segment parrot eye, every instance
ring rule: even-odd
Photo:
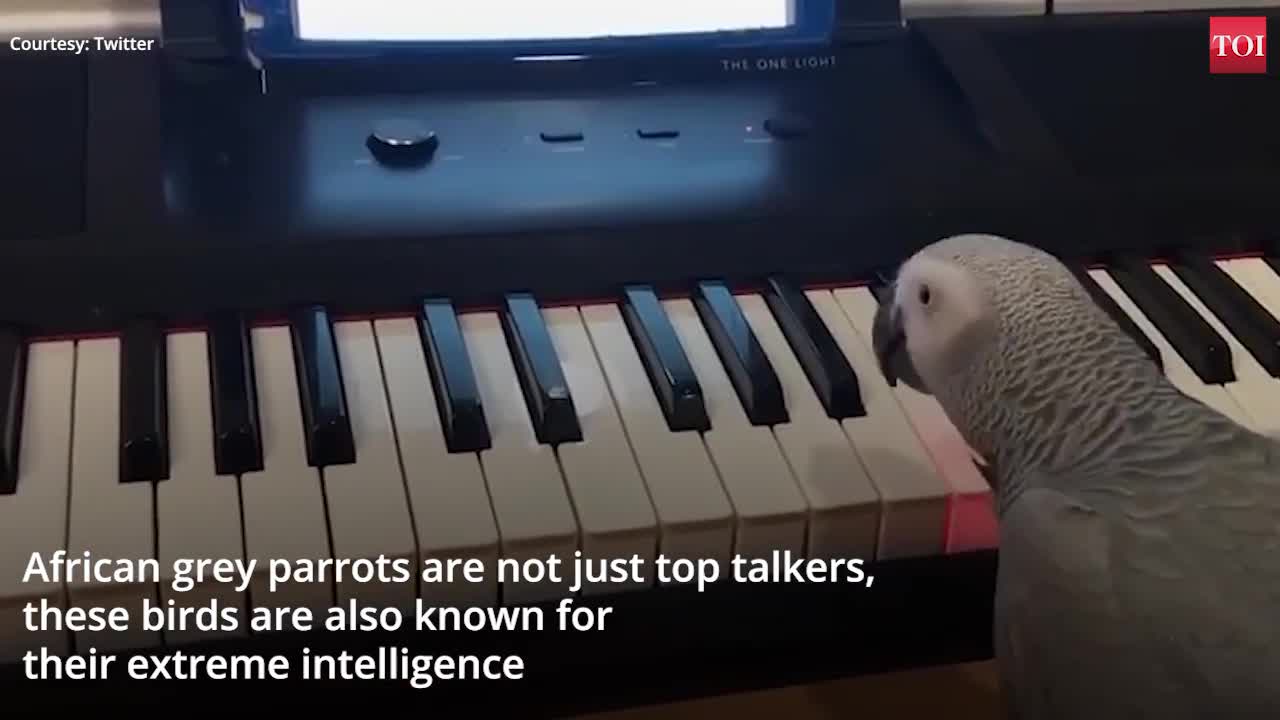
[[[926,306],[930,303],[931,297],[931,292],[929,287],[927,284],[923,284],[919,287],[918,294],[919,300],[921,304]]]

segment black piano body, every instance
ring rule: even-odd
[[[240,62],[221,19],[165,3],[167,43],[151,52],[0,56],[0,89],[15,101],[1,122],[7,202],[0,233],[0,322],[30,337],[84,337],[117,332],[138,317],[156,318],[167,327],[201,327],[215,311],[238,311],[266,321],[316,303],[338,318],[411,314],[424,297],[448,297],[459,309],[496,307],[509,292],[529,292],[545,307],[614,299],[632,282],[651,286],[665,297],[685,297],[705,278],[748,290],[782,274],[809,288],[868,282],[928,242],[960,232],[998,233],[1036,244],[1082,265],[1131,256],[1150,260],[1188,249],[1218,257],[1276,252],[1280,105],[1275,69],[1262,76],[1209,75],[1205,39],[1210,11],[944,18],[864,23],[847,2],[847,26],[831,46],[526,63],[457,59],[432,65],[359,62],[253,68]],[[525,683],[445,683],[418,693],[430,703],[517,708],[522,716],[596,709],[831,676],[988,658],[994,550],[878,563],[874,589],[821,586],[649,590],[606,600],[616,608],[611,632],[259,638],[207,644],[215,652],[407,644],[432,651],[523,653],[530,671]],[[381,121],[416,117],[440,142],[426,164],[393,168],[369,154],[365,142]],[[157,698],[185,694],[190,686],[177,682],[146,689]],[[104,697],[129,697],[138,685],[103,686]],[[60,693],[53,682],[27,685],[19,694]]]

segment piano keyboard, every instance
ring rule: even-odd
[[[178,644],[205,638],[197,633],[150,635],[144,632],[36,636],[23,629],[22,608],[29,602],[86,607],[156,603],[326,607],[338,600],[408,606],[418,594],[431,603],[533,603],[569,594],[564,584],[450,585],[295,584],[270,595],[261,574],[244,594],[213,584],[183,595],[151,586],[20,583],[31,553],[159,560],[162,569],[178,558],[408,558],[521,558],[571,556],[727,558],[786,550],[809,556],[884,559],[949,555],[998,546],[990,491],[961,437],[932,398],[884,381],[871,354],[871,326],[877,300],[871,288],[801,289],[774,279],[760,292],[732,292],[719,282],[700,283],[690,297],[661,299],[646,287],[627,287],[618,302],[543,307],[530,295],[511,294],[498,309],[457,312],[447,300],[425,301],[413,317],[337,318],[320,306],[298,310],[283,324],[247,324],[236,316],[218,316],[201,329],[175,330],[142,321],[111,337],[28,339],[0,331],[0,662],[42,645],[57,653]],[[1188,255],[1164,264],[1128,261],[1077,271],[1096,300],[1135,336],[1178,387],[1252,428],[1280,433],[1280,282],[1276,261],[1254,258],[1216,260]],[[642,591],[645,587],[587,586],[582,592]]]

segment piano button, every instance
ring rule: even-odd
[[[1107,270],[1112,278],[1124,291],[1199,377],[1206,383],[1223,384],[1234,380],[1229,347],[1223,339],[1170,288],[1160,280],[1147,262],[1126,258]]]
[[[701,436],[736,514],[736,525],[734,553],[751,558],[771,557],[774,551],[789,551],[797,555],[804,553],[808,526],[808,504],[770,428],[751,424],[691,300],[665,300],[664,306],[699,378],[708,411],[710,428]]]
[[[126,328],[120,340],[120,468],[119,473],[121,482],[152,482],[166,479],[169,474],[166,362],[166,344],[163,330],[153,321],[139,321]]]
[[[765,298],[786,338],[823,404],[828,417],[838,420],[865,415],[857,377],[828,328],[814,308],[806,295],[784,278],[770,278]]]
[[[578,411],[583,434],[583,442],[560,446],[558,453],[565,480],[581,527],[583,557],[601,561],[642,557],[646,567],[652,568],[659,543],[658,517],[653,506],[656,502],[665,512],[661,516],[665,526],[674,517],[665,504],[670,503],[680,507],[703,502],[695,482],[677,488],[687,496],[663,494],[669,481],[656,483],[652,502],[636,462],[582,317],[575,308],[555,308],[546,311],[547,323]],[[639,588],[651,583],[624,583],[588,584],[582,592],[587,595]]]
[[[547,143],[566,143],[581,142],[584,138],[583,132],[575,130],[564,129],[560,130],[544,131],[540,133],[541,139]]]
[[[1090,270],[1090,275],[1116,302],[1122,309],[1156,345],[1164,359],[1164,371],[1170,382],[1187,394],[1243,424],[1248,424],[1247,418],[1228,394],[1222,385],[1205,383],[1198,378],[1183,358],[1176,352],[1168,341],[1138,306],[1130,298],[1106,270]]]
[[[27,350],[22,424],[26,431],[21,434],[17,468],[18,478],[14,492],[0,496],[0,526],[3,530],[3,540],[0,544],[0,663],[20,661],[25,652],[47,647],[51,654],[66,655],[70,650],[67,632],[57,630],[27,631],[22,611],[27,603],[47,600],[52,607],[65,608],[63,581],[45,583],[38,579],[21,582],[32,555],[38,553],[47,561],[66,547],[68,483],[72,422],[72,392],[75,369],[75,346],[71,341],[33,343]]]
[[[1236,336],[1174,270],[1167,266],[1157,265],[1154,271],[1166,282],[1218,333],[1226,339],[1231,352],[1236,380],[1225,385],[1226,390],[1240,408],[1252,421],[1251,426],[1262,432],[1269,433],[1280,432],[1280,387],[1245,349]]]
[[[624,289],[623,316],[666,417],[669,428],[674,432],[690,430],[707,431],[709,426],[703,393],[685,352],[660,302],[652,289],[640,286],[630,286]]]
[[[313,306],[295,311],[292,316],[292,333],[298,373],[297,383],[301,397],[307,456],[309,464],[315,467],[355,463],[356,452],[341,375],[340,363],[328,314],[323,308]]]
[[[670,431],[645,375],[642,363],[617,306],[612,304],[582,306],[581,314],[640,470],[647,484],[661,529],[660,552],[671,558],[712,559],[728,565],[733,545],[733,512],[720,479],[699,434]]]
[[[763,298],[750,293],[737,298],[745,316],[778,375],[788,406],[789,422],[773,426],[773,430],[811,507],[808,555],[816,557],[854,557],[870,559],[876,556],[881,511],[879,494],[838,422],[829,418]]]
[[[1258,364],[1274,377],[1280,377],[1280,323],[1243,287],[1209,258],[1198,254],[1183,254],[1171,265],[1171,269],[1185,286],[1229,332],[1219,329],[1219,333],[1230,342],[1233,338],[1239,347],[1232,347],[1232,355],[1247,351]]]
[[[257,394],[253,375],[252,344],[249,337],[249,329],[243,318],[234,314],[216,316],[211,322],[207,340],[211,383],[215,467],[218,475],[236,475],[263,469]]]
[[[405,493],[373,326],[369,321],[334,322],[334,333],[343,376],[355,450],[355,462],[325,467],[321,471],[328,515],[333,556],[336,560],[385,557],[392,561],[403,560],[411,567],[419,567],[416,539]],[[366,606],[394,606],[405,612],[412,612],[417,591],[416,583],[364,583],[354,580],[335,582],[337,602],[344,604],[355,600]]]
[[[16,491],[19,452],[20,448],[26,371],[26,343],[18,333],[5,329],[0,329],[0,495],[12,494]]]
[[[420,166],[431,160],[440,146],[440,138],[435,132],[417,119],[398,117],[392,117],[380,121],[366,138],[366,147],[375,158],[385,165],[398,168]]]
[[[446,299],[431,299],[424,301],[418,325],[435,396],[439,402],[444,437],[450,452],[467,453],[488,449],[491,444],[487,422],[479,397],[470,358],[451,302]]]
[[[335,596],[332,581],[312,582],[286,580],[273,592],[268,588],[270,561],[281,558],[318,562],[330,559],[329,531],[319,471],[307,462],[291,330],[286,327],[263,327],[251,329],[252,352],[260,405],[260,433],[263,451],[263,470],[242,474],[240,481],[243,511],[245,557],[257,565],[249,596],[256,608],[306,607],[317,617],[324,617]]]
[[[531,559],[543,561],[553,554],[561,558],[572,558],[578,547],[578,526],[553,449],[536,438],[499,315],[485,312],[461,314],[459,318],[465,340],[474,357],[477,384],[490,426],[492,447],[480,454],[500,534],[502,556],[521,563]],[[537,583],[508,583],[502,589],[503,604],[532,603],[567,596],[572,578],[568,576],[562,584],[547,580]]]
[[[945,481],[937,472],[898,404],[874,357],[870,336],[861,338],[831,292],[814,290],[807,293],[807,298],[860,378],[865,415],[843,419],[841,425],[876,487],[884,505],[878,544],[878,557],[885,559],[939,555],[945,551],[945,532],[949,490]]]
[[[946,480],[951,494],[947,523],[946,552],[957,553],[998,547],[999,534],[991,487],[973,461],[973,451],[934,397],[916,391],[904,383],[898,383],[891,388],[894,396],[940,475]],[[864,342],[870,343],[874,318],[878,305],[877,297],[867,288],[838,289],[833,293],[841,308]]]
[[[153,482],[119,482],[122,342],[117,338],[102,338],[77,342],[68,520],[67,556],[138,560],[155,559],[154,532]],[[142,616],[144,599],[156,603],[155,583],[107,583],[68,581],[69,604],[79,609],[125,607],[134,620]],[[146,630],[140,623],[131,622],[128,630],[79,631],[74,637],[77,650],[94,647],[100,652],[159,646],[161,639],[160,632]]]
[[[155,487],[156,551],[161,570],[160,602],[195,611],[216,601],[221,608],[235,608],[242,618],[246,610],[246,594],[236,592],[235,585],[210,581],[182,593],[172,589],[174,561],[181,559],[242,561],[243,552],[239,488],[235,475],[219,474],[214,461],[213,426],[208,339],[204,332],[179,332],[167,336],[170,468],[169,480]],[[220,630],[204,631],[197,627],[168,629],[165,633],[166,644],[183,643],[215,638],[227,634],[246,635],[243,625],[232,633]]]
[[[573,400],[564,376],[541,311],[535,299],[527,294],[511,294],[506,297],[506,308],[502,317],[507,340],[531,416],[535,433],[540,442],[551,445],[581,441],[582,437]]]
[[[812,122],[805,117],[788,114],[766,119],[763,124],[764,129],[773,137],[783,140],[787,140],[805,137],[811,133],[813,128]]]
[[[789,422],[788,412],[779,380],[736,300],[723,283],[709,281],[698,284],[694,302],[710,338],[731,379],[748,416],[754,425],[772,425]]]
[[[1156,364],[1159,369],[1164,373],[1163,360],[1159,351],[1149,337],[1144,334],[1127,314],[1115,303],[1114,299],[1099,286],[1093,279],[1086,268],[1079,266],[1071,266],[1071,270],[1081,284],[1094,300],[1120,327],[1123,331],[1130,335]]]
[[[641,128],[636,131],[639,138],[651,140],[655,139],[660,140],[674,140],[680,136],[680,131],[672,128],[659,127]]]
[[[397,444],[402,462],[410,510],[414,521],[421,560],[477,559],[484,564],[484,582],[472,583],[461,577],[450,582],[422,583],[421,597],[430,604],[463,606],[496,605],[499,597],[496,579],[499,535],[478,454],[471,452],[452,452],[446,444],[445,433],[420,336],[420,326],[411,319],[385,319],[374,323]]]

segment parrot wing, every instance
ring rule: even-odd
[[[1280,717],[1280,645],[1275,618],[1280,615],[1280,454],[1273,449],[1251,454],[1251,460],[1222,464],[1215,475],[1211,462],[1189,463],[1201,476],[1165,474],[1156,493],[1127,493],[1116,488],[1152,487],[1151,475],[1108,479],[1107,493],[1070,495],[1052,488],[1062,483],[1033,483],[1003,515],[994,641],[1010,715],[1021,720],[1139,718]]]

